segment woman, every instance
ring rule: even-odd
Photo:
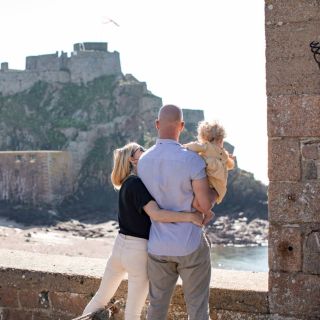
[[[140,319],[142,309],[144,305],[148,292],[147,261],[147,243],[151,223],[150,219],[161,222],[191,222],[201,227],[203,218],[199,212],[194,213],[188,212],[177,212],[159,209],[159,207],[136,174],[136,169],[137,163],[144,149],[136,143],[130,143],[121,148],[114,150],[114,164],[111,176],[112,185],[119,190],[119,212],[118,216],[119,224],[119,233],[116,239],[111,255],[108,260],[104,274],[98,291],[86,307],[83,314],[91,313],[105,306],[113,296],[124,277],[127,272],[128,276],[128,293],[126,305],[125,316],[125,320],[136,320]]]

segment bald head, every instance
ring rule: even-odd
[[[177,122],[181,122],[183,119],[183,115],[182,110],[178,107],[174,105],[166,105],[162,107],[161,107],[158,114],[158,120],[164,123],[168,124],[172,124]]]
[[[160,138],[167,139],[171,139],[178,140],[180,134],[184,127],[183,116],[182,110],[178,107],[174,105],[166,105],[160,108],[158,115],[158,118],[156,122],[156,126],[158,130]]]

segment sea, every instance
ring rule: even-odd
[[[211,248],[211,254],[212,268],[247,271],[262,272],[268,272],[268,246],[216,246]]]

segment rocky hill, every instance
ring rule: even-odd
[[[109,180],[112,164],[112,151],[130,141],[135,141],[148,147],[155,141],[154,119],[162,103],[162,99],[150,93],[145,83],[140,82],[131,75],[111,75],[100,77],[86,84],[37,82],[30,89],[11,95],[0,95],[0,150],[65,150],[71,152],[73,161],[74,192],[61,203],[53,207],[48,205],[30,206],[9,201],[0,201],[0,214],[27,223],[46,223],[73,218],[100,221],[116,217],[117,207],[117,194],[113,189]],[[230,175],[227,196],[221,205],[215,207],[216,214],[238,217],[239,213],[251,219],[258,217],[267,219],[267,203],[266,186],[255,180],[252,174],[237,168]],[[182,137],[182,142],[194,140],[196,123],[188,122]]]

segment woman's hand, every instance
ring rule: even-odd
[[[190,214],[190,222],[191,222],[196,225],[200,227],[204,226],[203,225],[203,222],[204,218],[202,213],[198,211],[191,213]]]
[[[205,215],[204,213],[204,216],[203,225],[207,225],[214,217],[215,215],[214,213],[211,209],[207,211]]]

